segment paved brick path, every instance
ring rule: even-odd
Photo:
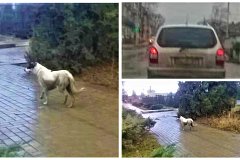
[[[36,125],[38,118],[37,119],[38,114],[36,106],[37,106],[37,102],[35,93],[37,89],[36,81],[34,81],[32,76],[26,75],[23,70],[23,67],[11,65],[0,65],[0,126],[0,145],[3,146],[15,144],[22,144],[22,147],[26,152],[24,156],[41,156],[41,152],[38,149],[40,143],[34,139],[34,125]]]
[[[17,48],[12,48],[0,49],[0,65],[7,64],[19,64],[26,63],[26,61],[24,57],[25,51],[24,47],[19,47]]]

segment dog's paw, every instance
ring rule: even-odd
[[[73,106],[72,102],[71,104],[70,104],[66,107],[71,108],[73,107]]]
[[[47,105],[48,102],[46,101],[42,103],[45,105]]]
[[[40,106],[37,108],[41,109],[46,108],[44,106]]]
[[[82,87],[80,90],[82,93],[82,91],[86,91],[86,88]]]

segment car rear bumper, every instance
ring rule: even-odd
[[[148,67],[148,78],[186,78],[225,78],[225,69],[223,68],[219,68],[210,69],[206,68],[202,69],[196,68],[164,68]]]

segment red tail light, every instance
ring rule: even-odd
[[[158,63],[158,52],[156,48],[154,47],[150,47],[149,50],[149,59],[150,63]]]
[[[217,50],[216,57],[216,64],[222,66],[224,66],[224,50],[221,48]]]

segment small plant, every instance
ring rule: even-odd
[[[123,108],[123,116],[122,137],[122,141],[123,157],[173,157],[173,154],[175,150],[175,146],[171,145],[166,147],[160,146],[160,145],[156,138],[153,134],[149,132],[150,128],[154,127],[154,126],[156,122],[149,118],[145,119],[143,118],[141,114],[136,113],[135,111]]]
[[[10,145],[12,146],[4,147],[0,147],[0,157],[21,157],[21,155],[19,153],[20,149],[21,151],[22,149],[20,145]]]
[[[164,147],[160,147],[156,149],[151,153],[151,157],[171,157],[175,156],[173,155],[176,149],[175,150],[175,145],[173,145],[175,144]]]
[[[236,54],[239,55],[240,53],[240,42],[237,42],[233,43],[233,50],[235,50]]]

